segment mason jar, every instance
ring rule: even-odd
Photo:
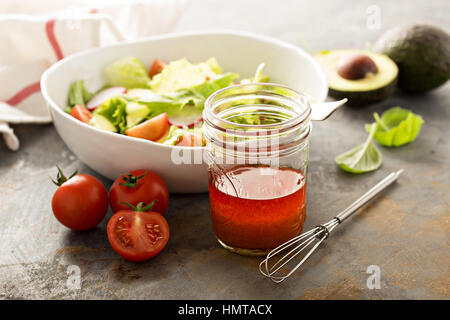
[[[203,131],[206,141],[206,160],[208,164],[210,209],[212,224],[216,238],[223,247],[236,253],[248,255],[263,255],[279,245],[301,233],[306,215],[306,179],[309,149],[309,137],[312,127],[310,120],[311,108],[305,96],[286,86],[268,83],[251,83],[232,86],[218,91],[207,99],[203,113]]]

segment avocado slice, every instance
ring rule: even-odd
[[[393,94],[396,88],[398,73],[397,65],[386,55],[375,53],[365,50],[329,50],[320,52],[313,57],[321,64],[328,78],[329,90],[329,95],[337,99],[348,98],[348,103],[354,105],[365,105],[383,100],[387,98]],[[362,66],[364,72],[347,72],[348,76],[344,78],[341,71],[341,65],[353,57],[361,61],[355,61],[356,71]],[[363,60],[363,63],[357,64]],[[371,64],[366,63],[371,61]]]
[[[374,46],[374,50],[387,55],[396,62],[399,68],[399,87],[405,91],[418,93],[428,91],[438,87],[445,83],[450,77],[450,35],[442,29],[429,25],[419,25],[414,25],[400,26],[390,30],[381,36]]]

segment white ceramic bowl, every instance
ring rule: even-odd
[[[260,63],[265,62],[264,74],[270,76],[271,82],[284,84],[308,95],[318,102],[325,101],[328,91],[326,78],[320,66],[305,52],[300,48],[281,41],[263,36],[233,31],[212,31],[172,34],[149,38],[142,40],[89,50],[68,57],[55,64],[44,73],[41,80],[42,93],[48,103],[53,121],[58,133],[73,153],[83,162],[102,175],[112,179],[129,170],[141,168],[148,168],[159,174],[166,182],[170,192],[180,193],[203,192],[207,191],[207,164],[177,164],[172,161],[172,156],[184,152],[203,152],[204,148],[191,148],[162,145],[149,141],[100,130],[81,122],[62,111],[66,107],[69,85],[76,80],[83,79],[88,89],[96,90],[104,84],[103,71],[108,64],[124,56],[137,56],[148,65],[157,57],[167,62],[185,57],[192,62],[202,62],[213,56],[217,58],[224,71],[238,72],[242,78],[252,76]]]

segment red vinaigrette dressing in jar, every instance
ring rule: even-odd
[[[203,113],[203,131],[206,142],[206,159],[208,163],[210,210],[214,232],[220,244],[228,250],[245,255],[262,255],[301,233],[305,219],[306,195],[306,175],[308,162],[311,106],[303,95],[285,86],[267,83],[252,83],[231,86],[216,92],[207,99]]]
[[[216,176],[209,184],[211,215],[213,227],[216,236],[225,247],[255,250],[259,249],[263,252],[268,249],[274,248],[301,233],[305,217],[306,195],[306,186],[304,175],[298,170],[287,168],[274,168],[262,165],[241,165],[233,168],[227,172],[223,172],[229,177],[221,176]]]

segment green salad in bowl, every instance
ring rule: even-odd
[[[264,64],[260,64],[253,78],[239,80],[239,74],[231,72],[224,72],[215,58],[211,57],[207,61],[198,63],[191,63],[186,58],[166,63],[156,58],[148,71],[142,61],[135,57],[128,56],[120,59],[107,66],[104,70],[104,75],[107,81],[104,86],[94,93],[86,89],[83,79],[76,81],[71,84],[68,97],[68,105],[65,111],[75,118],[91,126],[104,130],[137,138],[145,139],[167,145],[192,146],[204,146],[204,141],[201,130],[202,116],[205,100],[216,91],[237,83],[266,82],[269,78],[261,74]]]

